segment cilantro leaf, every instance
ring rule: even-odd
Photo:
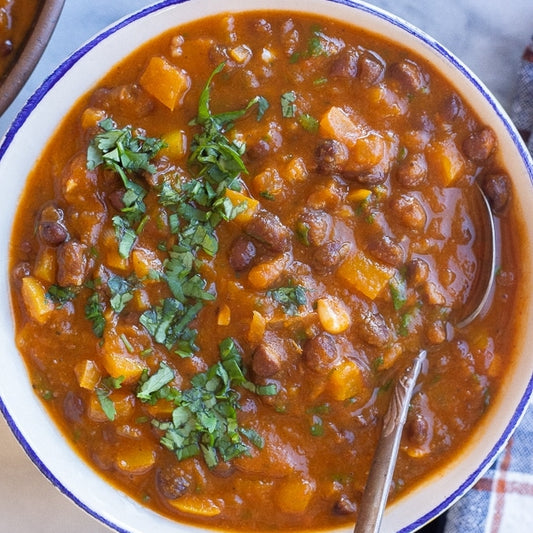
[[[300,285],[288,285],[290,286],[273,289],[267,291],[267,295],[280,304],[281,304],[285,311],[289,315],[294,315],[298,313],[299,308],[307,303],[306,288]]]
[[[92,322],[92,327],[93,331],[97,337],[102,337],[103,335],[106,322],[103,311],[104,309],[103,305],[97,292],[93,292],[91,296],[88,299],[85,306],[85,312],[86,318]]]

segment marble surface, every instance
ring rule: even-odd
[[[527,0],[428,0],[375,0],[370,3],[402,17],[432,36],[457,56],[475,72],[500,101],[505,109],[509,110],[516,79],[516,74],[522,50],[533,32],[533,0]],[[26,456],[12,435],[4,420],[0,415],[0,532],[21,533],[37,532],[42,533],[103,533],[108,530],[82,511],[50,484]],[[64,9],[56,29],[42,59],[20,95],[0,119],[0,136],[4,133],[22,105],[48,74],[72,52],[97,32],[121,17],[149,4],[147,0],[66,0]]]

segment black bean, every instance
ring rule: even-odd
[[[354,514],[357,510],[357,505],[345,495],[341,495],[339,499],[335,503],[333,510],[335,514],[342,515],[349,515]]]
[[[351,247],[349,243],[332,241],[324,244],[316,248],[312,256],[311,263],[312,268],[318,273],[323,275],[333,273],[342,262],[346,258]]]
[[[256,247],[249,237],[244,236],[240,236],[232,243],[229,255],[229,262],[233,269],[238,272],[243,271],[251,266],[256,256]]]
[[[360,185],[367,187],[374,187],[378,185],[383,184],[387,179],[387,174],[380,169],[372,169],[374,170],[360,172],[346,171],[342,172],[342,177],[348,180],[357,182]]]
[[[488,159],[493,152],[496,146],[496,137],[492,129],[488,128],[484,128],[472,133],[462,142],[462,148],[465,155],[472,160],[480,163]]]
[[[421,413],[416,413],[411,416],[407,423],[406,434],[410,442],[416,446],[420,446],[426,443],[429,436],[429,431],[430,427],[428,422]]]
[[[418,64],[408,59],[390,65],[388,73],[392,78],[398,81],[404,91],[411,94],[421,90],[428,86],[428,79],[426,74],[422,70]]]
[[[185,494],[190,486],[190,481],[179,466],[175,465],[166,465],[156,471],[156,484],[159,491],[164,498],[169,499],[175,499]]]
[[[306,244],[313,246],[319,246],[326,242],[326,241],[330,236],[332,228],[332,223],[331,216],[325,211],[317,209],[305,209],[298,218],[297,227],[301,230],[305,229],[305,236]]]
[[[318,373],[325,374],[329,372],[338,360],[339,356],[337,344],[332,336],[327,333],[321,333],[306,341],[303,347],[302,356],[307,367]]]
[[[107,196],[112,207],[118,211],[120,211],[125,208],[124,199],[125,189],[117,189],[113,191]]]
[[[396,176],[397,179],[400,184],[407,188],[416,188],[425,182],[428,172],[427,163],[424,155],[420,153],[416,153],[407,156],[398,166]]]
[[[429,266],[425,260],[418,258],[414,258],[406,264],[406,274],[409,285],[415,287],[419,286],[427,280],[429,275]]]
[[[382,315],[368,311],[364,311],[356,320],[358,323],[358,333],[365,342],[373,346],[382,347],[389,343],[392,337],[391,332]]]
[[[289,250],[291,245],[291,233],[289,229],[281,223],[280,219],[274,214],[263,209],[259,209],[245,227],[245,232],[252,237],[269,246],[274,252],[284,252]]]
[[[351,79],[356,77],[358,69],[358,54],[356,50],[350,47],[351,48],[346,48],[341,51],[331,65],[329,71],[329,76],[336,78],[344,78]]]
[[[270,377],[277,373],[282,368],[282,362],[285,358],[280,347],[271,343],[262,342],[255,350],[252,357],[252,368],[255,374],[262,377]]]
[[[58,247],[57,256],[58,269],[57,272],[57,281],[60,286],[81,286],[85,280],[86,272],[87,268],[86,247],[78,241],[72,240],[63,243]]]
[[[382,236],[371,239],[368,246],[368,250],[373,257],[391,266],[398,267],[404,263],[405,259],[405,253],[401,245],[396,242],[388,235],[384,235]]]
[[[39,224],[39,235],[42,240],[47,244],[54,246],[58,245],[64,242],[68,238],[68,233],[65,227],[61,223],[52,221],[44,221]]]
[[[368,87],[377,84],[383,77],[385,70],[385,62],[378,56],[370,51],[366,51],[361,54],[358,63],[358,77],[363,84]]]
[[[321,173],[333,173],[341,171],[348,160],[349,154],[348,149],[342,142],[332,139],[323,139],[318,145],[315,150],[315,157],[317,164],[317,171]]]
[[[426,224],[427,216],[423,206],[418,199],[413,196],[407,195],[401,195],[401,196],[394,198],[391,203],[391,211],[393,215],[400,224],[411,229],[418,230],[422,230]]]
[[[78,422],[81,418],[85,410],[85,407],[82,398],[75,394],[71,391],[68,391],[63,401],[63,412],[66,419],[72,422]]]
[[[496,214],[503,212],[508,204],[511,196],[511,184],[509,178],[506,174],[491,174],[483,177],[481,182],[481,186],[485,194],[486,195],[493,210]]]

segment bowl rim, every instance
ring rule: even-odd
[[[333,3],[355,9],[381,19],[420,41],[422,45],[433,50],[432,64],[439,58],[453,66],[473,89],[482,95],[486,102],[493,110],[503,125],[522,161],[531,185],[533,186],[533,161],[518,133],[506,113],[484,85],[461,61],[431,37],[397,16],[360,0],[316,0],[316,3]],[[61,79],[86,55],[100,43],[122,29],[154,13],[183,4],[205,3],[200,0],[162,0],[137,11],[121,19],[104,29],[83,45],[62,63],[41,85],[30,98],[18,114],[8,130],[0,147],[0,163],[18,131],[28,119],[32,112]],[[533,376],[530,376],[519,400],[502,433],[489,451],[471,472],[464,476],[463,482],[422,516],[402,527],[399,531],[405,532],[417,529],[446,510],[469,489],[486,470],[505,445],[523,416],[533,392]],[[118,519],[109,518],[91,507],[80,497],[54,474],[42,460],[28,438],[18,427],[16,421],[9,412],[0,392],[0,408],[11,430],[30,458],[44,475],[62,492],[90,515],[114,530],[127,533],[137,530],[133,527],[120,525]],[[295,6],[288,6],[284,9],[290,11],[299,10],[303,12],[308,11],[307,5],[315,5],[315,0]],[[232,11],[223,6],[216,8],[216,12]],[[187,525],[187,531],[194,531],[196,527]],[[254,9],[247,4],[245,10],[250,11]],[[356,25],[355,19],[351,19],[348,23]],[[134,47],[137,48],[142,45],[143,40]],[[282,11],[281,3],[275,6]],[[249,3],[256,5],[259,1]],[[70,100],[69,107],[74,104]]]
[[[40,8],[36,20],[30,28],[29,37],[23,42],[16,61],[8,70],[0,84],[0,115],[2,115],[11,104],[27,81],[45,50],[56,26],[62,11],[65,0],[46,0]]]

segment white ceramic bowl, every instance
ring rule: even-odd
[[[464,494],[490,465],[509,438],[527,406],[533,387],[533,359],[525,348],[533,344],[533,328],[524,326],[533,324],[533,217],[524,215],[533,212],[533,162],[506,114],[484,86],[461,62],[431,38],[398,18],[363,3],[345,0],[259,0],[212,2],[204,0],[165,0],[124,19],[100,33],[63,63],[36,92],[18,115],[0,146],[0,174],[3,184],[0,206],[4,222],[0,227],[0,262],[3,270],[0,279],[0,344],[3,349],[0,377],[0,407],[11,429],[29,456],[49,480],[87,512],[117,531],[129,532],[188,533],[199,529],[173,522],[145,508],[109,485],[80,459],[63,438],[32,390],[24,364],[15,347],[8,284],[8,259],[11,224],[25,179],[49,138],[78,96],[84,94],[115,64],[134,48],[173,26],[222,11],[242,11],[244,5],[250,10],[262,8],[310,12],[345,21],[383,35],[414,50],[437,67],[497,133],[509,173],[518,192],[516,202],[527,226],[527,242],[523,243],[529,264],[523,266],[526,274],[522,291],[523,334],[519,348],[523,355],[508,375],[502,388],[507,393],[499,396],[490,413],[478,430],[478,435],[454,462],[388,508],[383,522],[383,531],[413,531],[438,515]]]

